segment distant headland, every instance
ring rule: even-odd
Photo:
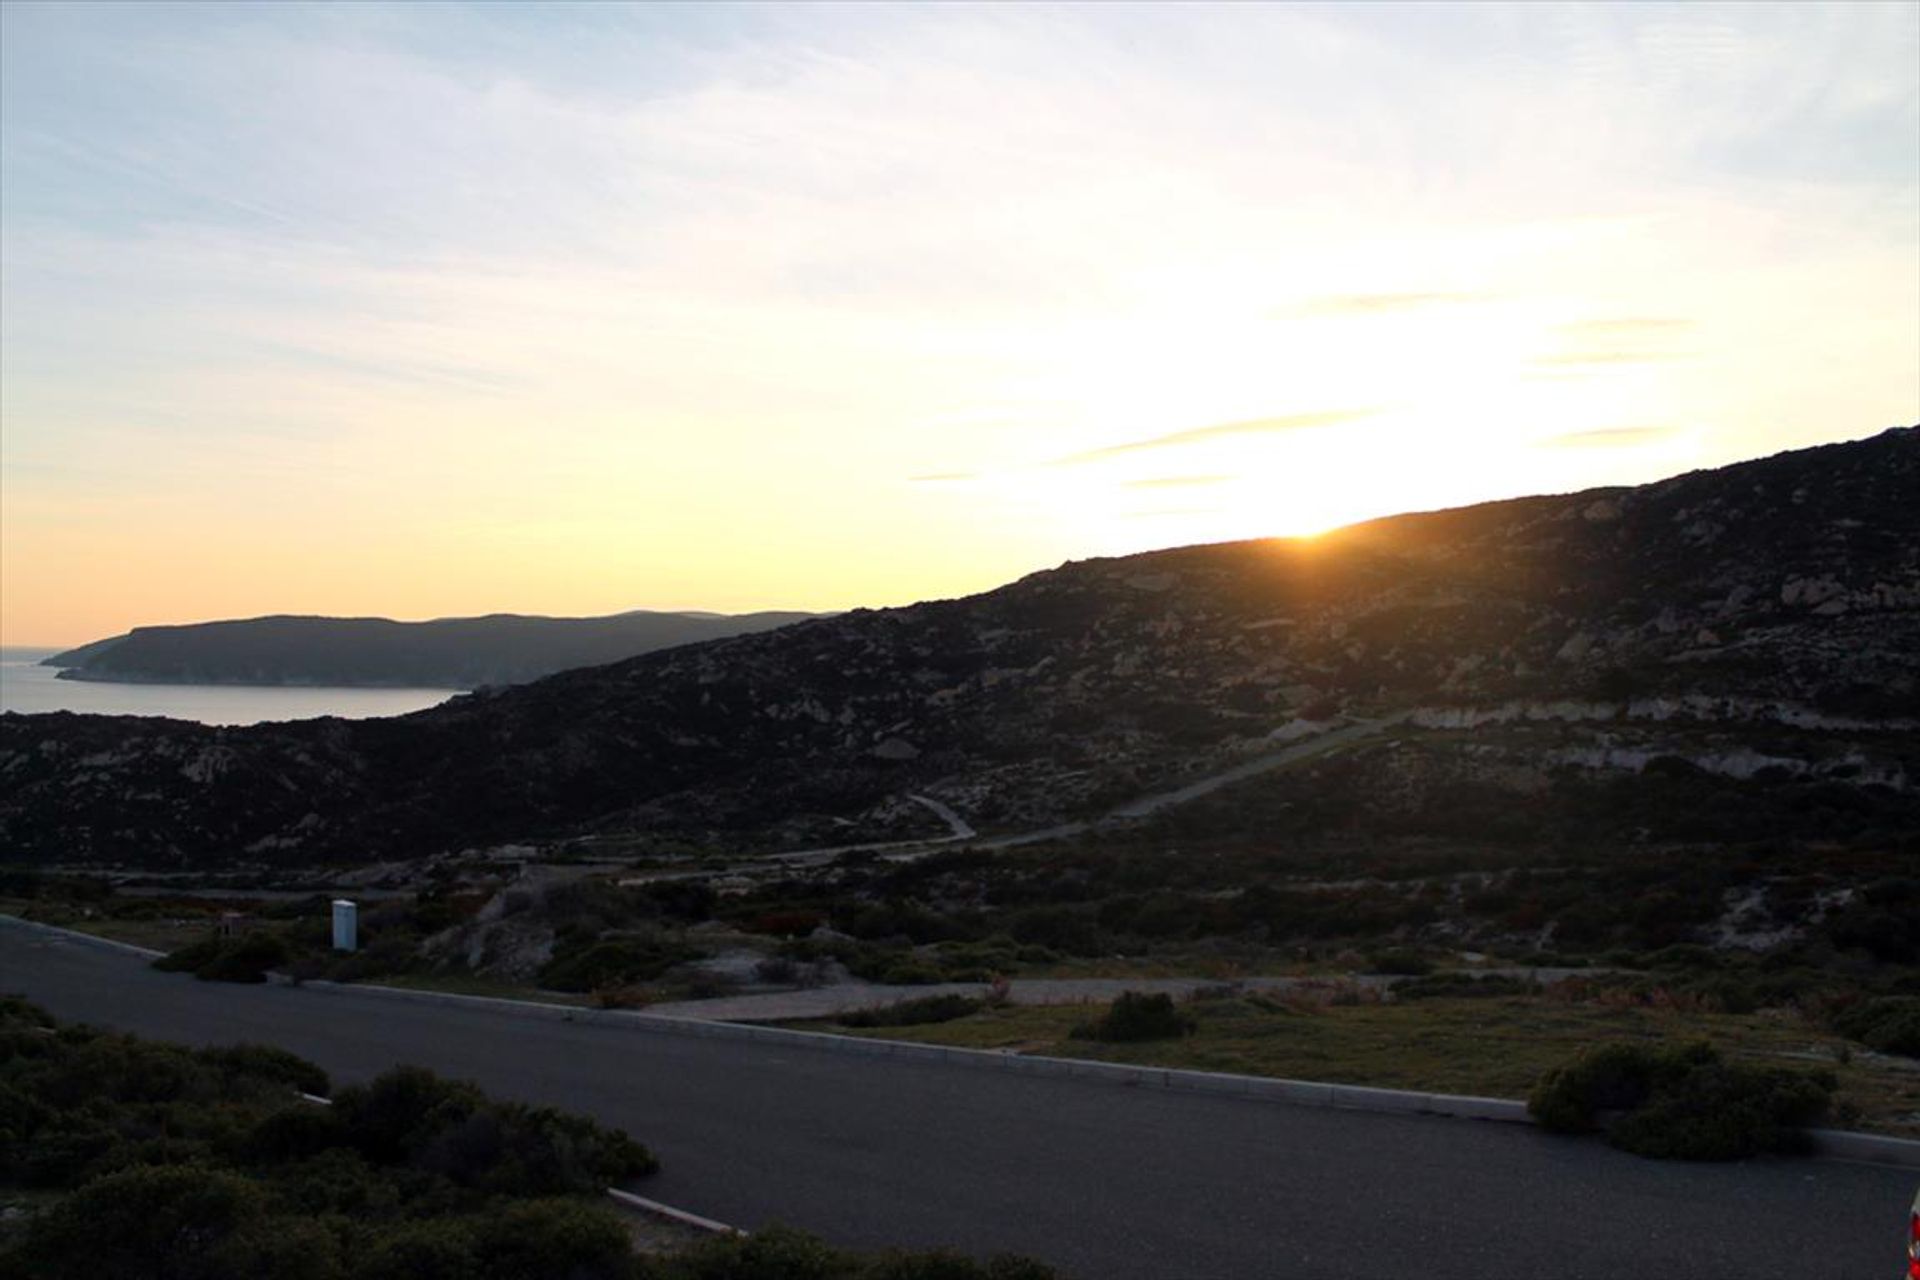
[[[463,689],[523,683],[565,669],[609,663],[661,649],[776,628],[817,615],[774,611],[735,615],[641,610],[600,617],[566,618],[505,614],[411,622],[383,619],[283,615],[179,625],[144,626],[44,658],[43,665],[61,668],[60,679],[128,683],[282,686],[403,687]]]

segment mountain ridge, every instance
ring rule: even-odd
[[[268,861],[408,857],[492,843],[594,836],[751,848],[946,834],[938,820],[902,795],[928,794],[989,833],[1077,818],[1262,751],[1291,723],[1574,703],[1615,709],[1591,720],[1517,717],[1502,729],[1410,726],[1408,733],[1455,734],[1447,770],[1620,769],[1664,758],[1791,760],[1805,777],[1844,787],[1910,788],[1920,769],[1907,723],[1920,716],[1920,431],[1907,428],[1655,482],[1383,518],[1310,539],[1226,543],[1067,563],[975,596],[835,616],[575,670],[387,721],[316,721],[238,729],[62,715],[0,719],[0,841],[14,860]]]

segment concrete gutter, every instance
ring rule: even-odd
[[[742,1236],[748,1234],[740,1229],[616,1188],[608,1187],[605,1194],[621,1205],[664,1220],[709,1234]]]
[[[318,993],[375,994],[392,999],[454,1007],[482,1008],[519,1017],[625,1028],[629,1030],[804,1047],[827,1052],[1031,1074],[1107,1081],[1115,1085],[1233,1096],[1298,1105],[1408,1115],[1424,1115],[1525,1124],[1534,1123],[1522,1101],[1076,1059],[1057,1058],[860,1037],[606,1009],[323,980],[295,984],[276,974],[275,980]],[[1815,1130],[1810,1132],[1815,1156],[1920,1168],[1920,1141],[1838,1130]],[[14,917],[0,916],[1,920],[96,945],[153,956],[160,953]]]

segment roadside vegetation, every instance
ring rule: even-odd
[[[1544,1128],[1561,1133],[1603,1132],[1612,1145],[1645,1157],[1726,1161],[1764,1153],[1797,1154],[1808,1149],[1806,1130],[1826,1119],[1837,1082],[1833,1074],[1727,1061],[1710,1043],[1659,1045],[1614,1044],[1587,1050],[1542,1076],[1529,1097],[1529,1111]]]
[[[955,1000],[986,999],[1000,979],[1189,977],[1228,984],[1248,976],[1392,980],[1387,1018],[1444,1020],[1446,1010],[1516,999],[1545,1020],[1655,1018],[1680,1037],[1743,1024],[1766,1033],[1766,1053],[1798,1052],[1842,1068],[1844,1088],[1879,1124],[1918,1129],[1895,1086],[1920,1065],[1920,800],[1894,788],[1767,773],[1738,782],[1663,756],[1635,775],[1529,766],[1522,792],[1446,733],[1406,731],[1392,740],[1335,751],[1132,824],[1062,840],[991,851],[956,847],[894,858],[866,850],[799,867],[693,843],[628,865],[589,864],[565,848],[517,860],[477,854],[394,869],[385,899],[362,901],[359,952],[329,950],[328,894],[212,900],[173,880],[118,889],[95,877],[0,871],[0,909],[161,948],[169,965],[211,979],[254,980],[266,972],[622,1007],[840,983],[979,984]],[[988,1002],[974,1011],[948,1001],[883,1016],[957,1030],[1019,1015]],[[1475,750],[1520,759],[1554,749],[1559,728],[1477,731]],[[1495,1092],[1523,1097],[1534,1077],[1504,1079],[1512,1051],[1490,1035],[1459,1071],[1504,1081]],[[1337,1078],[1390,1085],[1397,1066],[1385,1053]],[[1165,1052],[1213,1052],[1205,1016],[1191,1035],[1168,1037]],[[1542,970],[1580,975],[1547,994],[1534,981]],[[1310,1061],[1282,1073],[1314,1075]]]
[[[626,1134],[562,1112],[491,1099],[474,1087],[407,1066],[337,1092],[319,1068],[275,1048],[248,1046],[194,1050],[57,1022],[18,998],[0,998],[0,1240],[0,1274],[64,1280],[703,1280],[1049,1280],[1050,1269],[1015,1257],[981,1263],[953,1254],[858,1254],[830,1247],[803,1233],[778,1228],[746,1239],[714,1239],[652,1256],[636,1253],[631,1223],[609,1206],[602,1189],[643,1177],[657,1167],[652,1154]]]
[[[1792,1009],[1768,1009],[1739,1014],[1704,1011],[1696,1002],[1657,988],[1643,1000],[1630,987],[1577,978],[1523,994],[1447,995],[1397,1000],[1391,992],[1341,979],[1316,980],[1282,991],[1263,992],[1223,985],[1204,989],[1175,1007],[1187,1030],[1160,1038],[1126,1041],[1075,1036],[1076,1030],[1111,1012],[1106,1005],[989,1006],[950,1020],[905,1026],[829,1024],[844,1034],[886,1037],[968,1048],[1513,1099],[1527,1099],[1541,1079],[1589,1048],[1615,1046],[1641,1053],[1676,1043],[1704,1042],[1729,1065],[1832,1076],[1828,1124],[1920,1138],[1920,1063],[1858,1052],[1846,1039],[1815,1029]]]

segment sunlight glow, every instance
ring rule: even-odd
[[[277,612],[394,615],[874,606],[983,589],[1067,558],[1322,529],[1390,512],[1622,482],[1875,431],[1920,417],[1920,11],[1910,6],[817,6],[288,6],[0,6],[0,426],[0,635],[12,643],[80,642],[139,624]]]

